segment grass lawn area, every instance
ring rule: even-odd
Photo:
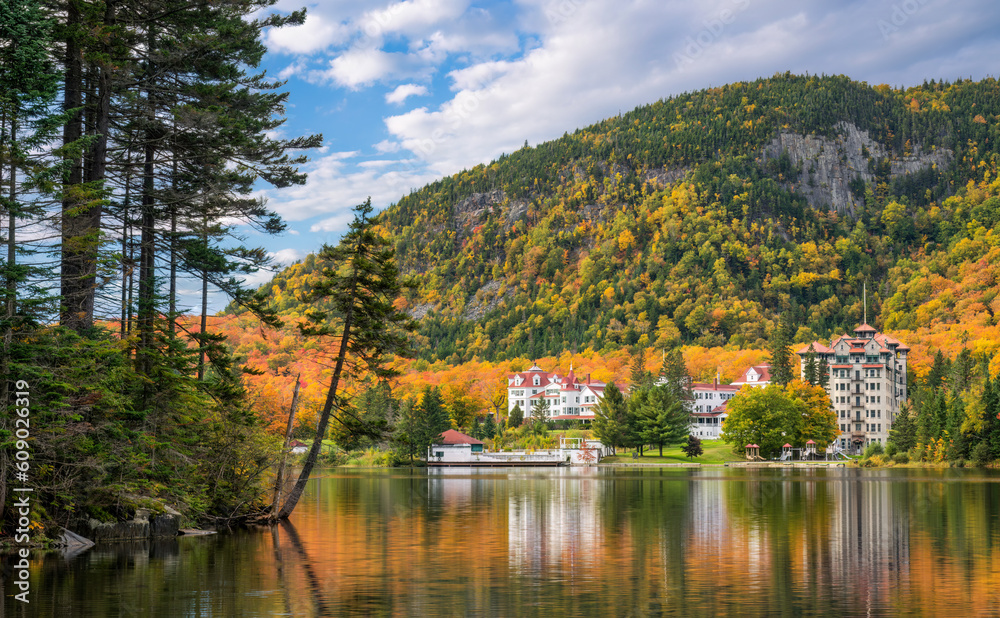
[[[703,454],[695,458],[688,458],[679,446],[663,447],[663,457],[658,456],[659,448],[646,449],[645,455],[633,460],[632,451],[624,452],[620,450],[617,456],[603,458],[601,463],[688,463],[719,464],[731,461],[745,461],[745,458],[733,454],[731,445],[718,440],[702,440]]]

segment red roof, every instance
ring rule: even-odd
[[[808,444],[815,444],[815,441],[811,440],[809,440],[805,443]]]
[[[810,346],[811,345],[814,353],[821,354],[829,354],[834,353],[832,349],[816,341],[811,344],[805,345],[800,349],[795,352],[800,355],[808,354]]]
[[[771,378],[770,371],[770,364],[764,364],[762,365],[756,365],[748,368],[741,376],[738,380],[733,382],[733,385],[756,384],[766,382],[770,382]],[[747,382],[746,377],[750,370],[754,370],[759,376],[755,382]]]
[[[691,383],[691,390],[693,391],[697,390],[702,391],[708,390],[715,391],[735,392],[741,389],[743,385],[723,384],[719,384],[712,382],[714,383]]]
[[[877,330],[866,323],[864,323],[855,328],[853,332],[877,332]]]
[[[463,444],[482,445],[483,442],[453,429],[451,429],[442,433],[440,441],[435,442],[435,444],[444,445],[459,445]]]
[[[791,448],[791,445],[788,443],[787,443],[783,445],[783,448]]]

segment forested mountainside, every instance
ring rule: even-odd
[[[799,327],[796,340],[824,338],[851,328],[863,318],[862,287],[867,281],[869,321],[883,329],[914,329],[957,318],[992,328],[997,301],[989,279],[999,261],[994,227],[1000,216],[1000,184],[995,179],[1000,131],[1000,88],[996,80],[933,82],[907,89],[868,85],[845,78],[784,75],[671,97],[441,180],[405,196],[381,214],[381,225],[394,240],[400,267],[418,283],[400,303],[420,321],[418,355],[425,360],[468,361],[543,357],[573,351],[683,345],[761,347],[778,315],[787,311]],[[303,312],[295,293],[307,288],[318,263],[313,255],[276,276],[268,286],[274,306],[292,319]]]

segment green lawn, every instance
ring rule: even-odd
[[[745,461],[745,458],[733,454],[732,446],[719,440],[702,440],[704,454],[695,458],[688,458],[679,446],[663,447],[663,457],[659,457],[659,448],[647,449],[644,456],[633,459],[633,452],[619,449],[619,454],[615,456],[602,458],[602,463],[688,463],[719,464],[731,461]]]

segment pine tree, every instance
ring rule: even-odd
[[[828,361],[826,357],[823,357],[820,361],[817,371],[817,381],[818,385],[825,389],[829,389],[830,370]]]
[[[817,365],[816,356],[813,344],[810,344],[806,356],[804,367],[804,374],[803,379],[811,385],[815,385],[819,384],[819,369]]]
[[[770,352],[770,372],[773,383],[783,385],[787,384],[793,379],[792,362],[790,325],[787,320],[790,316],[788,312],[785,312],[772,332],[768,348]]]
[[[541,435],[547,432],[547,421],[549,416],[550,406],[547,399],[544,396],[531,407],[531,419],[530,428],[532,433],[536,435]]]
[[[987,453],[989,461],[1000,459],[1000,395],[997,382],[990,376],[987,368],[987,375],[982,396],[982,401],[984,418],[982,434],[982,442],[987,445]]]
[[[321,412],[316,436],[295,486],[277,516],[282,519],[289,516],[300,498],[317,459],[322,440],[326,433],[331,417],[338,419],[350,412],[340,392],[342,378],[385,380],[396,373],[385,365],[387,355],[406,355],[410,348],[407,332],[415,327],[413,322],[393,305],[402,288],[390,242],[379,234],[371,217],[372,207],[369,199],[354,209],[355,216],[348,230],[337,247],[325,246],[319,255],[326,264],[319,279],[305,296],[307,302],[322,300],[333,309],[328,312],[313,310],[307,313],[309,325],[301,327],[302,333],[311,336],[336,336],[339,340],[334,356],[335,364],[326,398]],[[448,414],[440,407],[445,420]]]
[[[524,419],[524,414],[518,403],[514,407],[511,411],[507,420],[507,424],[508,428],[515,428],[520,427]]]
[[[483,425],[483,435],[486,437],[484,438],[492,440],[496,436],[497,430],[497,424],[495,420],[493,414],[487,414],[486,420]]]
[[[606,387],[603,395],[595,409],[595,417],[593,421],[593,433],[604,445],[611,448],[613,452],[620,446],[626,446],[627,436],[626,438],[628,408],[625,400],[621,392],[612,381]]]
[[[890,431],[890,439],[896,446],[899,451],[906,452],[913,448],[916,444],[917,440],[917,429],[910,413],[910,408],[909,404],[904,404],[897,416]]]
[[[667,386],[650,386],[633,393],[628,402],[629,415],[636,419],[639,437],[642,444],[656,444],[662,457],[663,444],[675,444],[688,435],[690,424],[690,417],[681,400]]]
[[[635,350],[632,355],[631,368],[631,387],[634,389],[640,389],[652,382],[652,376],[649,371],[645,369],[645,348],[640,347]]]

